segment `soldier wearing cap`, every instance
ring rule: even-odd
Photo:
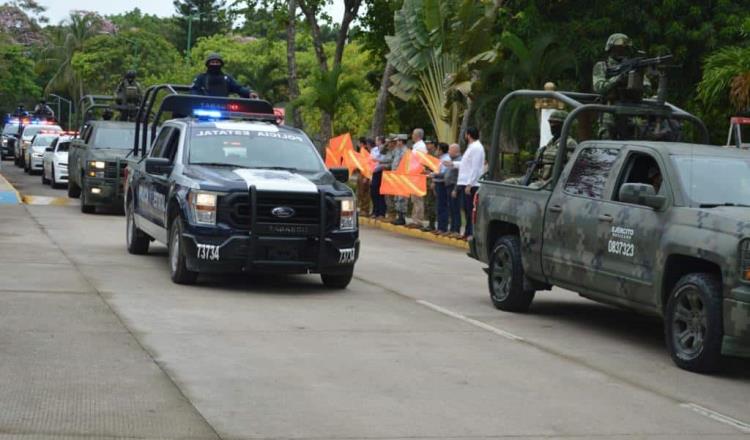
[[[211,53],[207,58],[205,64],[206,68],[206,72],[198,75],[194,80],[191,89],[191,94],[220,97],[228,97],[230,93],[234,93],[244,98],[258,97],[250,88],[241,86],[232,76],[223,72],[224,60],[218,53]]]

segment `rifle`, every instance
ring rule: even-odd
[[[543,163],[543,155],[545,151],[547,146],[545,145],[538,149],[534,160],[528,162],[527,172],[525,174],[521,182],[521,185],[525,186],[529,185],[533,176],[536,171]]]
[[[664,55],[651,58],[637,57],[623,60],[621,63],[614,67],[607,68],[606,75],[608,78],[629,73],[629,72],[634,71],[641,70],[645,68],[660,65],[672,59],[673,55]]]

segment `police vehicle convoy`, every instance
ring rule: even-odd
[[[168,245],[171,278],[176,283],[193,284],[200,273],[263,272],[295,274],[319,273],[325,286],[344,288],[349,284],[358,255],[359,244],[355,197],[347,185],[348,169],[328,170],[313,144],[301,130],[278,124],[271,105],[263,100],[184,95],[177,94],[171,86],[166,87],[174,93],[164,98],[154,119],[145,110],[157,95],[149,90],[139,112],[135,155],[144,156],[128,168],[125,201],[127,250],[134,254],[145,254],[152,240]],[[161,123],[158,116],[167,113],[179,116]],[[141,135],[154,141],[142,142]],[[145,145],[151,145],[147,154]]]
[[[15,146],[14,157],[16,165],[26,170],[27,168],[26,159],[28,150],[34,137],[42,132],[46,132],[47,134],[58,133],[63,131],[54,119],[37,119],[25,118],[20,120],[19,130],[17,140],[14,144]]]
[[[53,131],[48,131],[42,130],[32,138],[29,146],[25,149],[24,166],[24,171],[29,174],[33,174],[42,171],[42,161],[46,148],[49,146],[60,136],[61,132]]]

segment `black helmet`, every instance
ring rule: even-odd
[[[136,75],[136,71],[134,70],[128,70],[125,75],[125,78],[131,80],[135,79]]]
[[[220,65],[224,65],[224,61],[222,57],[218,53],[214,52],[213,52],[208,55],[205,64],[207,66],[213,61],[217,61],[217,60],[222,64]]]

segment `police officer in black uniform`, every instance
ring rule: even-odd
[[[47,103],[45,99],[41,99],[39,103],[35,107],[33,113],[34,117],[45,118],[54,118],[54,112],[51,108]]]
[[[205,73],[201,73],[194,79],[191,90],[191,94],[200,95],[222,97],[226,97],[233,93],[245,98],[258,97],[250,88],[239,85],[233,77],[223,72],[224,61],[220,55],[216,53],[211,53],[207,58],[205,64],[207,69]]]

